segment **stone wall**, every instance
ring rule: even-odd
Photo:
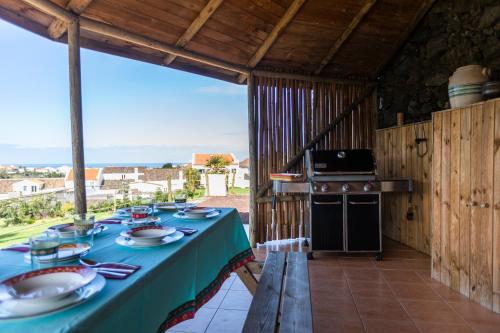
[[[396,122],[396,112],[405,112],[405,123],[430,119],[432,111],[441,110],[449,107],[447,92],[448,77],[459,67],[470,64],[479,64],[491,68],[493,72],[493,78],[500,79],[499,73],[500,65],[500,2],[496,0],[437,0],[433,6],[407,41],[379,77],[379,128],[393,126]]]

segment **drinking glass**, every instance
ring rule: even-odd
[[[179,194],[175,196],[174,201],[175,206],[179,213],[184,213],[187,207],[187,196],[184,194]]]
[[[131,207],[131,216],[132,220],[137,219],[144,219],[148,217],[150,211],[150,207],[148,206],[133,206],[135,207]]]
[[[58,250],[60,243],[58,234],[54,232],[46,232],[41,234],[33,236],[29,238],[30,248],[31,262],[31,266],[32,270],[53,267],[57,265],[58,257]]]
[[[76,243],[87,243],[91,246],[93,246],[94,236],[95,218],[93,215],[81,214],[77,214],[73,216],[75,231],[75,239]]]

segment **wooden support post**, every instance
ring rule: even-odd
[[[252,296],[255,295],[257,288],[258,283],[253,273],[247,265],[244,265],[239,268],[235,271],[240,279],[252,295]]]
[[[249,152],[250,186],[250,191],[249,224],[249,233],[250,243],[252,247],[255,247],[258,237],[258,224],[256,219],[257,213],[256,192],[257,194],[257,132],[255,127],[256,123],[254,100],[254,78],[253,74],[249,74],[247,82],[248,114]]]
[[[79,214],[83,214],[87,212],[86,201],[85,176],[83,141],[82,110],[81,85],[80,56],[80,35],[79,18],[70,21],[68,25],[68,42],[69,64],[70,98],[71,126],[72,148],[73,175],[74,185],[74,191],[75,211]]]

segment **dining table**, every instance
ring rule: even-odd
[[[232,208],[221,208],[218,216],[205,219],[180,219],[173,216],[173,212],[161,212],[157,214],[161,219],[161,225],[193,228],[198,231],[193,234],[187,235],[175,242],[161,246],[145,248],[131,248],[119,245],[114,241],[125,228],[122,224],[109,224],[108,229],[94,236],[94,245],[85,257],[98,262],[116,262],[142,266],[139,270],[124,279],[107,279],[103,290],[87,301],[72,307],[55,312],[26,318],[0,320],[0,333],[79,332],[105,333],[116,332],[162,332],[180,322],[194,317],[196,311],[216,293],[230,273],[254,259],[253,253],[237,210]],[[24,253],[12,251],[0,251],[0,280],[31,270],[30,263],[24,260]]]

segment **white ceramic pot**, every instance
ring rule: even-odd
[[[449,79],[448,91],[450,100],[450,104],[452,108],[462,107],[471,104],[478,102],[482,100],[482,85],[489,80],[490,70],[479,65],[466,65],[468,66],[459,67]]]

